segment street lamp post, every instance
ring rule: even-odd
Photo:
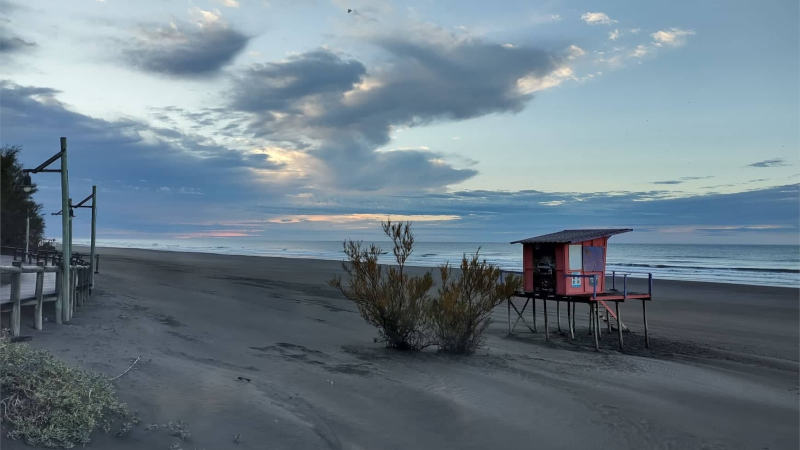
[[[70,265],[71,263],[71,240],[70,219],[69,214],[65,214],[62,219],[62,245],[63,259],[62,263],[61,292],[61,296],[60,300],[56,302],[56,320],[58,324],[62,323],[63,319],[67,318],[68,310],[66,306],[70,305],[71,287]],[[60,151],[43,163],[33,169],[23,169],[24,174],[44,172],[59,172],[61,176],[62,209],[68,211],[70,206],[69,195],[68,170],[67,159],[67,141],[66,137],[60,137]],[[60,169],[47,169],[47,167],[60,158]],[[30,178],[28,175],[26,181],[30,190]]]
[[[97,207],[96,198],[97,197],[96,192],[97,192],[96,185],[92,185],[92,193],[76,205],[71,205],[70,216],[73,217],[72,208],[91,208],[92,212],[91,221],[91,232],[90,255],[90,288],[94,288],[93,280],[94,281],[95,262],[96,234],[96,211]],[[90,198],[92,201],[91,206],[84,205]],[[52,214],[57,215],[62,213],[63,210]]]
[[[25,255],[23,258],[24,262],[28,260],[29,249],[30,229],[30,215],[29,206],[26,206],[26,223],[25,246]],[[29,194],[33,189],[29,173],[25,173],[24,175],[22,191]]]

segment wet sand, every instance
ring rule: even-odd
[[[24,317],[23,334],[34,336],[30,344],[47,349],[66,361],[112,376],[122,373],[138,355],[142,361],[115,383],[121,396],[143,421],[126,439],[98,434],[90,448],[167,449],[175,439],[163,431],[146,431],[146,424],[184,421],[192,436],[180,446],[185,449],[283,449],[316,448],[372,449],[689,448],[797,449],[799,420],[798,309],[799,289],[655,280],[655,300],[648,307],[652,349],[643,348],[640,302],[623,305],[623,319],[632,330],[625,334],[626,353],[616,352],[616,335],[604,333],[601,353],[594,352],[588,335],[586,306],[579,310],[577,343],[556,332],[547,343],[542,332],[507,335],[506,306],[497,307],[483,347],[475,356],[457,357],[429,351],[418,354],[389,351],[373,341],[377,331],[363,322],[354,306],[325,283],[341,270],[338,262],[102,248],[96,293],[67,326],[56,326],[51,320],[37,333]],[[2,449],[28,448],[2,437]],[[551,328],[555,326],[554,308],[549,308]]]

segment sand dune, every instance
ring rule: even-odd
[[[418,354],[389,351],[372,341],[376,330],[364,323],[352,304],[325,283],[340,270],[338,262],[166,252],[124,249],[103,249],[96,294],[68,326],[46,325],[43,333],[24,327],[33,344],[50,350],[65,360],[112,376],[120,373],[139,355],[143,360],[116,382],[122,397],[140,414],[143,424],[124,440],[98,434],[92,448],[166,449],[174,439],[165,433],[145,430],[144,424],[184,420],[193,436],[182,448],[226,449],[339,448],[349,449],[468,448],[752,448],[798,448],[798,289],[656,281],[656,300],[648,310],[653,349],[643,349],[639,304],[624,305],[623,316],[633,331],[625,336],[627,353],[615,351],[616,336],[604,334],[601,353],[591,350],[585,311],[579,310],[577,344],[556,332],[547,344],[542,333],[506,336],[505,307],[497,309],[484,346],[475,356],[459,357],[429,352]],[[3,449],[25,448],[3,437]]]

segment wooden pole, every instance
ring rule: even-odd
[[[79,267],[77,271],[77,285],[79,302],[82,307],[85,303],[84,288],[85,284],[84,275],[84,271],[82,267]]]
[[[11,321],[11,328],[12,336],[19,336],[21,329],[21,304],[20,300],[21,282],[21,272],[16,272],[12,274],[10,289],[10,300],[12,304]],[[22,261],[16,261],[11,264],[21,269]]]
[[[70,268],[71,260],[71,233],[70,206],[68,174],[67,137],[60,137],[61,155],[60,159],[61,165],[61,183],[62,205],[62,251],[63,255],[62,268],[62,308],[68,321],[70,316],[69,311],[69,306],[71,303],[71,272]]]
[[[55,308],[56,324],[62,324],[64,317],[63,318],[64,312],[62,311],[63,301],[63,285],[62,280],[63,274],[60,270],[56,272],[55,288],[57,297],[55,304]]]
[[[43,263],[38,264],[38,266],[42,267],[41,271],[36,273],[35,295],[36,301],[34,319],[34,328],[37,330],[42,330],[43,326],[42,327],[43,318],[42,320],[43,308],[43,283],[45,274],[43,268]]]
[[[575,324],[576,316],[576,306],[575,302],[571,302],[572,304],[572,319],[571,323],[572,327],[572,338],[574,339]]]
[[[599,324],[597,320],[597,314],[596,310],[598,305],[590,303],[590,310],[594,309],[593,310],[594,324],[593,331],[595,347],[596,351],[599,351],[599,333],[600,329]]]
[[[27,260],[29,252],[30,229],[30,213],[29,209],[26,209],[26,224],[25,247],[25,255],[24,260]]]
[[[560,301],[557,301],[557,328],[559,333],[561,332],[560,317]]]
[[[619,348],[621,352],[623,349],[623,344],[622,325],[619,304],[619,302],[615,302],[616,315],[618,331],[618,334]]]
[[[510,335],[512,334],[511,323],[511,299],[510,296],[507,300],[507,305],[508,325],[508,334]]]
[[[599,338],[601,336],[600,317],[599,306],[599,302],[595,302],[595,308],[596,324]]]
[[[543,313],[545,328],[545,337],[548,342],[549,340],[549,328],[548,323],[547,304],[547,300],[543,300]]]
[[[570,339],[572,339],[571,328],[571,306],[570,302],[566,302],[567,310],[567,325],[569,333]]]
[[[76,282],[75,278],[78,274],[78,270],[73,265],[69,273],[70,298],[69,317],[71,320],[78,306],[75,297],[75,289],[78,283]]]
[[[649,341],[648,330],[646,312],[646,300],[642,300],[643,316],[644,331],[645,337],[645,344],[646,348],[649,348]]]
[[[90,289],[94,289],[95,258],[96,254],[95,246],[96,240],[96,210],[97,204],[96,185],[93,185],[92,190],[92,205],[91,212],[92,210],[91,223],[91,233],[90,256],[90,266],[89,279]]]

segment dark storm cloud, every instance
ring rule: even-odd
[[[143,26],[134,44],[124,52],[129,63],[143,70],[162,74],[178,76],[199,76],[213,74],[232,61],[245,47],[249,40],[248,36],[224,24],[215,22],[208,24],[174,24],[170,27],[154,25]]]
[[[234,81],[232,108],[254,114],[249,130],[256,135],[290,142],[307,149],[328,167],[328,183],[339,187],[359,190],[434,188],[456,183],[475,175],[475,170],[454,168],[441,160],[440,155],[417,150],[375,151],[389,142],[393,127],[416,126],[440,120],[461,120],[498,112],[514,113],[520,111],[533,96],[518,89],[518,80],[527,76],[542,77],[556,69],[560,58],[548,52],[528,47],[509,47],[476,39],[454,40],[443,42],[391,38],[374,41],[389,56],[390,64],[369,73],[360,62],[345,58],[327,49],[321,49],[299,55],[284,61],[254,67]]]
[[[233,107],[238,110],[253,112],[276,111],[297,113],[297,100],[310,96],[322,95],[328,93],[339,94],[352,88],[366,72],[366,68],[359,61],[343,59],[329,51],[319,50],[288,58],[285,62],[261,64],[253,66],[243,74],[237,82],[238,87],[233,100]]]
[[[772,167],[777,167],[788,166],[787,162],[783,159],[770,159],[752,163],[747,166],[750,167],[755,167],[759,168]]]

